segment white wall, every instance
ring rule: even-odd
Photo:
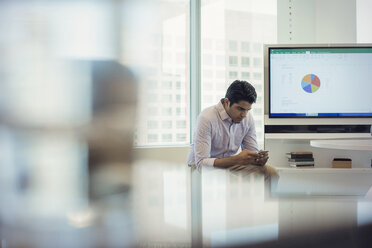
[[[356,0],[278,0],[277,8],[278,24],[278,43],[349,43],[356,42],[356,21]]]

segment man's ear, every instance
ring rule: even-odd
[[[228,105],[229,105],[229,99],[228,98],[224,98],[224,103]]]

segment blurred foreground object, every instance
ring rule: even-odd
[[[7,247],[81,247],[130,246],[133,238],[130,203],[130,188],[133,134],[137,94],[135,78],[128,68],[115,61],[109,60],[94,61],[45,59],[31,70],[25,71],[23,67],[2,66],[1,70],[9,75],[0,85],[0,90],[4,96],[0,119],[0,145],[2,149],[0,160],[0,191],[2,198],[0,205],[0,238]],[[18,79],[22,73],[22,80]]]

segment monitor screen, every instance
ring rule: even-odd
[[[372,117],[372,46],[368,47],[275,47],[268,47],[269,117],[303,117],[307,118],[324,117]]]

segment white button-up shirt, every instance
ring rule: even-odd
[[[221,101],[216,105],[208,108],[202,111],[197,120],[197,124],[192,145],[189,153],[188,160],[188,165],[195,164],[199,170],[203,166],[213,167],[215,158],[220,158],[229,157],[236,154],[240,146],[243,149],[247,149],[254,152],[259,152],[256,138],[256,134],[254,122],[252,115],[249,111],[247,115],[240,123],[234,123],[225,110]]]

